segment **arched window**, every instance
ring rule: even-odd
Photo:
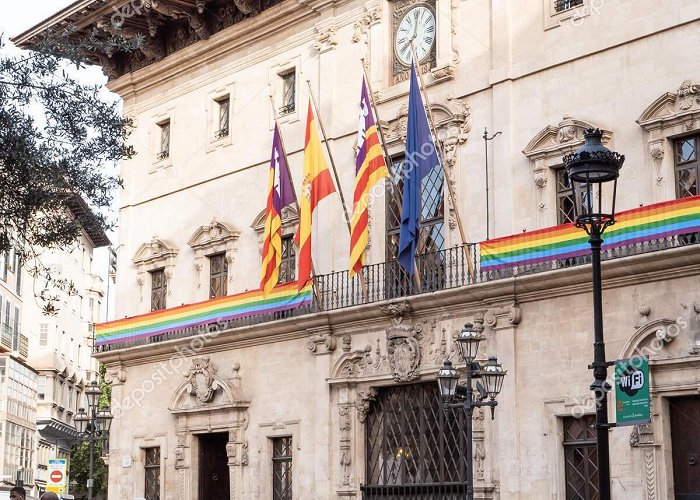
[[[366,423],[366,485],[362,487],[364,500],[392,498],[411,500],[439,498],[443,499],[462,498],[466,492],[466,481],[467,469],[465,453],[466,446],[465,415],[462,409],[442,409],[436,382],[396,386],[378,389],[378,395],[367,416]]]

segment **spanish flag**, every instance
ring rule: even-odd
[[[273,288],[279,281],[279,268],[282,254],[281,235],[281,213],[283,208],[295,201],[287,167],[286,158],[282,146],[278,126],[275,124],[269,173],[265,225],[263,239],[261,282],[262,297],[267,298]]]
[[[309,100],[307,119],[303,165],[303,178],[300,196],[300,204],[299,227],[297,235],[299,245],[298,286],[300,291],[311,278],[311,265],[312,261],[311,252],[311,233],[313,212],[320,201],[327,196],[335,191],[332,179],[322,149],[310,101]]]
[[[356,171],[351,229],[349,277],[351,277],[362,270],[364,258],[364,253],[368,243],[368,208],[371,188],[382,179],[388,176],[388,171],[383,155],[373,114],[367,87],[363,76],[357,144]]]

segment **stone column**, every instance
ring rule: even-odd
[[[484,316],[484,323],[492,329],[494,333],[488,340],[485,355],[497,355],[498,361],[508,373],[505,378],[503,388],[498,398],[498,406],[496,410],[496,417],[491,426],[492,432],[490,440],[493,444],[494,457],[492,463],[495,470],[493,480],[494,484],[500,483],[500,499],[505,500],[514,500],[520,498],[521,484],[520,480],[521,470],[521,461],[520,444],[518,438],[519,426],[517,408],[516,382],[518,375],[515,352],[515,338],[517,327],[521,318],[520,308],[515,304],[489,309]]]
[[[129,498],[133,492],[130,488],[130,481],[122,468],[131,467],[131,437],[127,431],[128,423],[124,420],[128,410],[122,408],[125,391],[124,385],[127,379],[127,371],[120,365],[107,366],[105,378],[107,382],[112,384],[111,400],[110,404],[112,412],[115,416],[114,422],[110,430],[109,459],[110,464],[108,481],[109,499]],[[128,454],[128,460],[123,458]]]
[[[335,349],[336,341],[328,327],[315,329],[309,330],[311,337],[307,344],[308,349],[315,355],[315,375],[312,382],[315,388],[315,419],[313,423],[314,433],[313,453],[314,457],[314,499],[319,500],[329,500],[332,481],[330,464],[334,463],[332,448],[330,440],[330,387],[327,382],[332,366],[332,353]]]

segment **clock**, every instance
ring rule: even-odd
[[[436,21],[434,12],[427,4],[419,4],[409,9],[402,17],[395,32],[394,49],[397,62],[401,65],[409,68],[413,59],[411,45],[412,40],[419,64],[423,62],[433,54],[436,37]]]

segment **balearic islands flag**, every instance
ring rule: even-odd
[[[310,101],[309,100],[307,119],[303,165],[303,178],[300,196],[300,206],[299,227],[297,235],[299,246],[298,286],[300,291],[311,277],[311,265],[312,261],[311,250],[311,233],[313,212],[320,201],[327,196],[335,191],[332,179],[322,149]]]
[[[419,238],[420,218],[420,192],[421,182],[431,170],[440,164],[435,145],[432,137],[420,92],[415,66],[412,63],[411,71],[406,146],[405,152],[402,214],[400,226],[398,263],[412,277],[414,270],[414,260]]]
[[[368,207],[371,187],[389,174],[383,155],[366,83],[363,76],[357,143],[356,170],[351,228],[350,255],[349,276],[351,277],[362,270],[364,253],[368,243]]]
[[[275,124],[272,147],[268,186],[268,193],[262,254],[261,289],[265,298],[279,281],[279,268],[282,254],[281,237],[281,212],[283,208],[295,201],[289,176],[286,160],[282,146],[278,127]]]

